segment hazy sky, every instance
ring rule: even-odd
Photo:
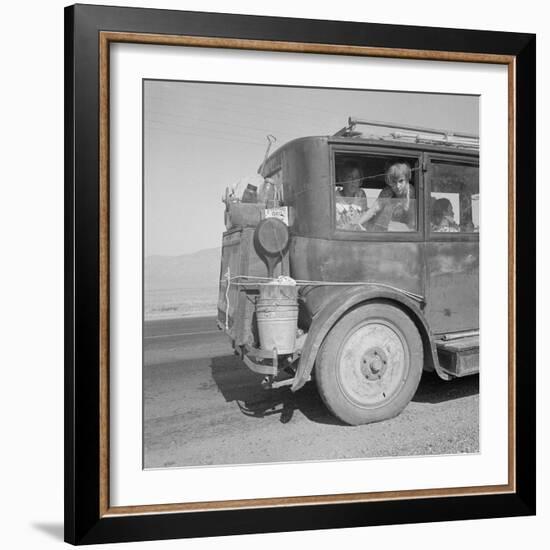
[[[277,141],[272,151],[292,139],[310,135],[331,135],[346,125],[348,116],[478,133],[478,97],[450,95],[303,88],[162,81],[146,81],[144,89],[144,170],[145,254],[177,255],[220,246],[224,226],[222,197],[225,187],[248,175],[255,174],[265,154],[267,134],[275,135]]]

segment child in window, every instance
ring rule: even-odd
[[[386,172],[386,185],[379,194],[375,203],[359,218],[358,223],[364,226],[367,222],[371,222],[374,231],[387,231],[390,222],[393,221],[404,225],[407,231],[416,228],[415,197],[415,188],[410,184],[411,174],[411,168],[407,163],[401,162],[397,162],[390,165]]]
[[[336,225],[338,229],[353,230],[363,230],[365,229],[356,222],[367,206],[366,196],[361,188],[362,175],[359,167],[356,163],[350,162],[345,165],[339,177],[339,182],[342,186],[342,191],[336,190]]]
[[[460,230],[459,226],[454,220],[454,214],[451,202],[446,198],[440,198],[435,201],[432,208],[432,215],[431,230],[434,232],[459,232]]]

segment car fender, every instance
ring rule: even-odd
[[[292,391],[298,391],[311,377],[311,373],[319,350],[327,334],[341,317],[356,306],[372,301],[388,301],[403,309],[411,318],[416,325],[422,338],[424,350],[425,364],[428,370],[435,370],[440,377],[447,380],[449,376],[440,368],[433,336],[425,319],[421,309],[423,302],[416,301],[397,289],[372,284],[367,286],[353,286],[347,288],[326,303],[314,317],[310,326],[301,354],[295,377],[291,387]]]

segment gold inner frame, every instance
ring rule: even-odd
[[[100,157],[99,204],[100,330],[99,350],[100,354],[100,466],[99,509],[100,517],[144,514],[305,505],[312,505],[409,499],[513,493],[516,489],[516,432],[515,417],[516,395],[516,360],[515,319],[516,257],[515,229],[516,225],[515,201],[516,191],[515,168],[515,85],[516,81],[515,56],[490,54],[381,48],[327,44],[308,44],[302,43],[172,35],[108,32],[99,32],[99,76],[100,108],[99,145]],[[110,43],[127,43],[287,52],[446,61],[502,64],[508,67],[508,290],[508,336],[509,340],[508,363],[508,484],[501,485],[360,493],[253,499],[111,507],[109,499],[110,468],[109,461],[109,402],[109,163],[109,117]]]

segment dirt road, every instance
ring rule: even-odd
[[[182,466],[234,464],[392,456],[471,453],[479,450],[478,408],[479,402],[477,375],[445,383],[432,374],[425,373],[414,399],[399,417],[382,423],[353,427],[343,425],[328,413],[318,394],[314,383],[309,383],[295,395],[287,388],[266,391],[260,387],[261,376],[250,372],[238,358],[234,356],[224,334],[217,330],[213,317],[150,322],[145,325],[144,340],[144,418],[145,468],[156,468]]]

